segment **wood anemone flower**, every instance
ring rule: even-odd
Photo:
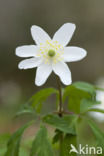
[[[21,46],[16,48],[16,55],[20,57],[31,57],[31,58],[21,61],[18,66],[20,70],[21,69],[28,69],[37,67],[35,82],[36,85],[39,86],[43,85],[46,81],[52,72],[52,71],[57,75],[59,76],[63,84],[67,85],[71,84],[72,80],[71,77],[71,73],[66,63],[67,62],[79,61],[85,57],[87,53],[86,50],[83,49],[78,47],[71,46],[67,46],[67,45],[71,39],[76,27],[75,24],[70,23],[66,23],[55,33],[52,39],[50,37],[43,29],[38,26],[35,25],[31,27],[31,32],[34,42],[35,40],[36,45],[29,45]]]

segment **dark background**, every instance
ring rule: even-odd
[[[7,118],[7,114],[9,116],[9,110],[15,110],[15,106],[22,104],[25,101],[35,92],[43,87],[50,86],[56,86],[55,76],[51,75],[45,85],[41,87],[36,87],[34,83],[35,75],[35,69],[27,70],[19,70],[17,67],[19,61],[23,59],[15,56],[15,49],[17,46],[33,44],[34,42],[32,39],[30,32],[30,28],[32,25],[36,25],[40,26],[48,32],[52,36],[58,28],[62,25],[67,22],[76,23],[77,28],[73,37],[69,45],[77,46],[81,47],[87,50],[88,54],[86,58],[79,62],[68,63],[72,72],[73,81],[87,81],[92,83],[96,83],[99,78],[104,76],[104,0],[51,0],[53,1],[47,0],[0,0],[0,106],[2,111],[0,116]]]

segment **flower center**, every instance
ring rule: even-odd
[[[48,52],[48,56],[52,57],[55,56],[56,52],[54,50],[50,49]]]
[[[64,53],[64,47],[57,42],[57,41],[48,40],[47,39],[45,43],[40,43],[39,51],[38,52],[37,56],[42,57],[43,57],[43,59],[46,65],[48,62],[48,64],[54,62],[52,63],[57,63],[59,61],[63,60],[62,54]]]

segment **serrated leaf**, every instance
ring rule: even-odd
[[[42,108],[42,104],[47,100],[47,98],[53,94],[56,94],[57,96],[58,92],[56,89],[52,88],[46,88],[44,89],[43,89],[39,91],[34,95],[33,95],[29,101],[29,105],[31,105],[34,110],[35,108],[36,113],[40,113]]]
[[[87,110],[91,108],[95,105],[101,103],[98,101],[96,101],[95,95],[96,95],[94,86],[90,84],[82,82],[77,82],[65,88],[63,98],[63,103],[67,98],[68,100],[68,107],[69,111],[76,113],[83,113],[87,111]]]
[[[32,106],[35,108],[37,104],[43,103],[49,96],[55,93],[57,93],[57,90],[53,88],[45,88],[47,89],[43,89],[38,92],[34,95],[33,95],[31,99],[32,103]]]
[[[95,135],[97,142],[97,144],[103,148],[104,151],[104,134],[96,124],[91,120],[87,120],[88,123],[93,132],[94,136]]]
[[[80,113],[84,113],[88,112],[91,108],[93,108],[94,105],[97,105],[101,103],[98,101],[96,101],[88,99],[82,99],[80,105]]]
[[[50,95],[55,94],[56,94],[57,96],[58,92],[56,89],[52,88],[45,88],[47,89],[43,89],[39,91],[31,97],[27,103],[21,106],[21,107],[18,112],[17,112],[15,117],[19,116],[20,115],[29,114],[36,115],[38,115],[36,114],[41,112],[43,101],[44,103],[46,99],[47,101],[47,99]]]
[[[57,143],[60,139],[61,136],[63,132],[57,129],[55,130],[55,134],[52,140],[53,145],[54,144]]]
[[[92,95],[95,95],[96,93],[95,87],[93,85],[86,82],[79,82],[81,81],[73,83],[73,87],[74,86],[79,89],[89,93]]]
[[[63,103],[67,98],[68,100],[68,107],[69,111],[76,113],[80,113],[80,104],[82,99],[92,99],[92,97],[89,93],[82,90],[78,89],[72,85],[71,85],[67,87],[66,87],[64,91],[63,98]]]
[[[36,115],[36,113],[32,106],[28,104],[24,104],[24,106],[23,104],[17,113],[16,113],[15,117],[17,117],[21,115],[29,114]]]
[[[55,115],[49,114],[51,115],[46,115],[43,119],[43,121],[53,126],[59,130],[63,131],[62,132],[71,134],[75,135],[76,133],[75,128],[75,124],[77,120],[78,117],[74,115],[66,115],[62,117],[57,116],[59,115]]]
[[[70,96],[70,97],[74,98],[75,97],[79,97],[79,99],[86,98],[91,98],[91,95],[89,93],[79,89],[72,85],[69,86],[64,89],[63,100],[63,101],[67,100],[65,99]]]
[[[43,126],[41,126],[40,129],[36,135],[35,140],[33,142],[31,150],[30,156],[36,156],[34,155],[41,156],[53,156],[53,151],[51,145],[51,144],[48,139],[47,133],[47,129]]]
[[[22,135],[26,128],[27,128],[32,124],[34,123],[32,122],[34,121],[30,122],[26,124],[15,132],[10,138],[7,144],[7,150],[5,154],[5,156],[19,156],[19,153],[20,143]]]

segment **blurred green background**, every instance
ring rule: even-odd
[[[97,80],[104,76],[104,0],[51,0],[53,1],[47,0],[7,0],[0,0],[0,125],[0,134],[8,131],[12,132],[19,126],[20,122],[13,121],[12,118],[19,106],[29,99],[28,98],[43,87],[56,86],[55,76],[52,74],[45,85],[41,87],[36,87],[34,83],[35,75],[35,69],[27,70],[19,70],[17,66],[21,58],[15,56],[15,48],[18,46],[25,45],[34,44],[30,32],[30,28],[32,25],[36,25],[40,26],[49,33],[51,37],[52,37],[56,30],[63,24],[67,22],[76,23],[77,28],[73,37],[70,43],[70,45],[82,47],[88,51],[88,55],[83,61],[77,62],[69,63],[69,66],[72,72],[73,81],[87,81],[95,84]],[[46,104],[47,110],[56,106]],[[20,120],[24,122],[24,119],[20,119]]]

